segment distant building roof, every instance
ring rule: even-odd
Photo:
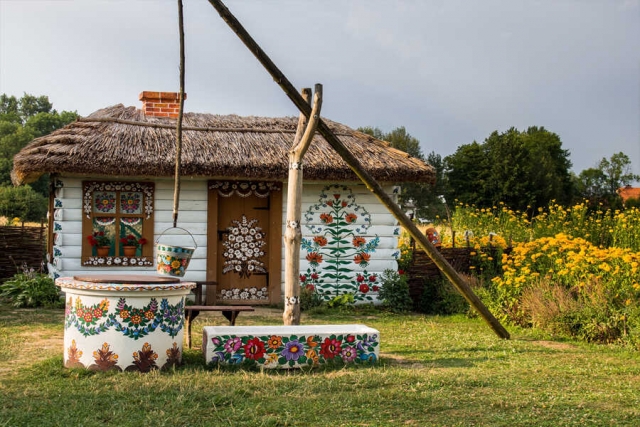
[[[632,186],[628,185],[624,187],[623,187],[618,190],[618,194],[622,197],[623,202],[625,202],[629,199],[640,199],[640,188],[630,187]]]

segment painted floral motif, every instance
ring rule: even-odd
[[[115,192],[95,192],[93,197],[94,203],[94,212],[107,213],[114,213],[116,201]]]
[[[320,353],[324,358],[328,359],[332,359],[339,355],[342,350],[341,346],[342,342],[341,340],[332,339],[327,337],[321,345]]]
[[[155,298],[151,298],[150,303],[141,308],[134,307],[127,304],[125,298],[119,298],[114,313],[108,314],[109,302],[106,298],[99,303],[89,306],[83,305],[79,296],[74,303],[71,296],[66,304],[65,315],[65,328],[75,327],[85,337],[99,334],[113,327],[124,335],[136,340],[153,332],[158,328],[173,338],[177,336],[184,326],[184,297],[175,305],[169,304],[167,299],[163,298],[159,305]]]
[[[223,300],[268,300],[268,294],[267,287],[263,287],[259,289],[255,287],[249,288],[243,288],[221,289],[219,297]]]
[[[152,298],[148,304],[142,308],[136,308],[126,304],[126,298],[119,298],[115,313],[110,315],[110,322],[114,325],[116,330],[131,338],[136,339],[143,337],[154,331],[158,326],[160,322],[156,318],[158,315],[158,304],[156,299]]]
[[[167,253],[158,253],[156,258],[158,265],[157,269],[162,269],[167,274],[182,277],[186,272],[190,259],[190,257],[194,250],[190,248],[178,248],[183,250],[184,252],[175,254]],[[177,247],[172,247],[172,250],[177,250]]]
[[[177,343],[174,341],[172,347],[166,350],[167,360],[165,364],[162,367],[163,370],[172,367],[179,366],[181,363],[181,357],[182,355]]]
[[[148,342],[145,342],[141,350],[133,352],[134,359],[133,364],[128,366],[124,371],[139,371],[144,373],[149,372],[153,369],[159,369],[155,362],[158,358],[158,354],[153,350]]]
[[[209,185],[209,189],[218,189],[218,194],[222,197],[230,197],[235,194],[244,198],[254,195],[260,198],[265,198],[269,196],[271,191],[280,191],[280,183],[264,182],[234,181],[218,181]]]
[[[248,220],[244,214],[240,221],[233,220],[232,225],[227,228],[228,233],[223,241],[223,245],[225,249],[223,256],[225,260],[223,270],[223,274],[231,272],[237,273],[242,277],[247,278],[254,273],[266,273],[265,264],[259,259],[266,254],[261,248],[266,245],[265,239],[265,234],[261,227],[257,226],[258,220],[256,219]]]
[[[158,314],[162,316],[162,322],[160,325],[161,330],[173,338],[175,338],[182,329],[184,325],[184,300],[182,300],[177,304],[172,306],[168,304],[168,299],[162,299],[160,306],[160,311]]]
[[[322,340],[318,335],[304,336],[249,336],[240,337],[223,335],[211,338],[211,342],[214,346],[212,359],[207,362],[216,363],[262,365],[266,367],[275,367],[288,368],[307,365],[311,366],[329,363],[336,361],[346,363],[352,362],[356,363],[375,362],[377,358],[375,352],[379,344],[377,334],[364,334],[360,335],[348,334],[340,334],[327,336]]]
[[[125,218],[120,218],[121,223],[130,226],[135,226],[141,224],[142,224],[142,218],[136,217],[123,217]]]
[[[314,234],[313,238],[302,238],[301,248],[307,252],[305,258],[310,266],[300,276],[300,285],[310,290],[318,292],[324,299],[328,300],[337,295],[348,293],[354,294],[354,301],[373,301],[372,292],[376,292],[379,287],[378,276],[368,274],[366,268],[370,265],[372,256],[380,242],[379,237],[364,237],[371,224],[371,216],[365,208],[357,204],[354,196],[347,186],[332,185],[324,188],[317,204],[310,206],[305,215],[308,229]]]
[[[97,226],[101,228],[102,228],[115,224],[115,217],[94,217],[94,221]]]
[[[75,340],[72,340],[71,346],[67,350],[67,359],[65,363],[65,367],[70,368],[84,368],[84,365],[80,361],[81,356],[82,358],[83,352],[77,349]]]
[[[153,260],[146,257],[107,256],[107,257],[92,256],[83,261],[82,265],[87,266],[112,266],[110,265],[119,266],[154,266]]]
[[[136,214],[141,212],[142,198],[142,192],[122,192],[120,195],[120,211],[127,214]]]
[[[89,306],[83,305],[79,296],[74,303],[72,297],[70,297],[65,308],[65,329],[75,327],[84,337],[97,335],[107,330],[109,326],[109,322],[107,317],[109,306],[109,302],[106,298],[96,304]]]
[[[115,213],[115,197],[116,192],[139,192],[144,194],[144,212],[148,220],[153,212],[154,196],[154,185],[150,183],[124,182],[100,182],[94,181],[85,183],[83,189],[83,209],[86,217],[90,219],[92,209],[97,206],[98,194],[113,194],[113,209],[110,213]],[[105,203],[103,198],[99,205],[106,206],[110,203]]]
[[[258,360],[264,356],[265,352],[265,344],[258,338],[256,337],[249,340],[244,346],[244,351],[245,357],[250,358],[248,359]]]
[[[122,370],[117,364],[119,356],[117,354],[110,350],[110,345],[105,342],[100,349],[93,352],[93,355],[95,363],[90,365],[88,369],[93,370],[107,371],[110,370]]]

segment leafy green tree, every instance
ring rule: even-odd
[[[36,138],[50,133],[77,119],[78,113],[66,111],[59,113],[54,108],[47,96],[35,96],[25,93],[22,98],[18,99],[14,96],[9,96],[5,94],[0,95],[0,186],[11,186],[10,172],[13,166],[13,157],[25,146],[31,141]],[[36,191],[45,196],[48,194],[48,176],[44,176],[31,185]]]
[[[595,168],[589,168],[580,172],[580,173],[576,178],[576,191],[577,201],[584,199],[597,202],[603,199],[606,193],[605,186],[606,177],[602,170]]]
[[[39,221],[44,220],[47,212],[47,200],[42,194],[35,192],[30,186],[26,185],[17,187],[0,186],[0,215],[10,219],[18,218],[24,222],[29,221]]]
[[[485,198],[485,184],[489,177],[489,160],[486,155],[484,146],[474,141],[473,143],[460,146],[453,155],[445,157],[444,161],[446,181],[446,190],[445,195],[447,203],[450,205],[456,200],[471,204],[475,204],[479,206],[486,205],[489,203]]]
[[[588,199],[593,206],[601,203],[608,207],[615,208],[622,208],[622,201],[618,193],[619,189],[630,184],[636,180],[640,180],[640,176],[632,173],[631,162],[629,157],[622,152],[613,154],[609,159],[603,157],[596,167],[583,170],[579,175],[577,181],[578,197]]]
[[[390,143],[392,147],[403,151],[411,156],[419,159],[425,161],[425,157],[421,150],[419,140],[412,136],[406,131],[405,127],[401,126],[387,133],[382,131],[376,127],[364,127],[358,128],[359,131],[370,135],[378,139],[386,141]],[[411,198],[416,205],[416,217],[426,216],[430,211],[429,207],[433,202],[435,195],[433,186],[428,184],[412,183],[403,183],[399,200],[401,204],[406,204]]]
[[[475,142],[460,146],[454,154],[444,158],[447,201],[457,200],[480,207],[490,207],[502,202],[511,207],[522,211],[546,205],[553,199],[561,203],[568,203],[573,193],[573,183],[569,171],[571,164],[568,151],[563,149],[559,136],[541,127],[530,127],[522,133],[513,127],[502,134],[495,131],[481,144]]]
[[[426,219],[434,221],[438,217],[443,218],[447,218],[446,193],[446,178],[444,172],[444,159],[439,155],[433,151],[427,155],[426,162],[434,168],[436,178],[435,185],[432,189],[425,194],[423,201],[424,207],[420,213],[424,213]]]
[[[618,189],[627,185],[629,185],[636,180],[640,180],[640,176],[632,173],[630,158],[622,152],[619,152],[612,155],[610,159],[602,158],[598,166],[606,178],[605,181],[605,188],[607,193],[612,194],[617,194]]]

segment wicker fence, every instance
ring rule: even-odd
[[[424,251],[418,249],[413,251],[413,262],[410,268],[408,269],[410,294],[414,302],[419,301],[423,291],[425,281],[432,281],[444,277],[438,268]],[[442,248],[440,251],[444,258],[460,273],[468,273],[470,265],[470,256],[471,248],[463,247],[465,248]]]
[[[37,227],[13,226],[0,226],[0,249],[3,255],[0,255],[0,281],[11,277],[15,274],[20,271],[23,265],[39,270],[45,258],[46,250],[46,225],[36,226]]]

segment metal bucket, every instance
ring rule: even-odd
[[[195,239],[187,230],[179,227],[173,227],[178,228],[187,232],[194,242],[194,247],[182,247],[159,243],[160,239],[168,229],[162,232],[155,241],[157,268],[158,274],[167,275],[177,277],[183,277],[185,274],[192,256],[197,247]]]

